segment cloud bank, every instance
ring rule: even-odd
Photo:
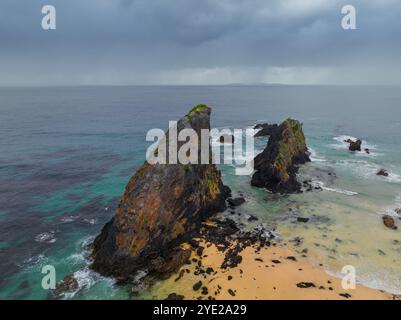
[[[0,5],[0,85],[48,85],[207,84],[252,83],[317,84],[401,84],[401,2],[396,0],[286,0],[201,0],[53,0],[49,1],[29,0],[1,0]],[[41,28],[41,7],[47,4],[55,5],[57,12],[57,30],[45,31]],[[357,30],[347,31],[341,28],[341,7],[347,4],[355,5],[357,12]]]

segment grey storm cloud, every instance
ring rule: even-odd
[[[0,5],[0,85],[127,84],[215,84],[241,82],[247,83],[262,82],[360,84],[401,84],[401,2],[397,0],[227,0],[64,0],[1,0]],[[41,29],[41,7],[47,4],[55,6],[57,14],[57,30],[45,31]],[[347,4],[355,5],[357,12],[357,30],[342,30],[341,25],[341,7]]]

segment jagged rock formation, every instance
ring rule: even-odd
[[[262,188],[265,188],[273,192],[286,193],[296,192],[300,190],[301,184],[295,179],[299,164],[303,164],[310,161],[309,154],[305,141],[305,137],[302,130],[302,124],[296,120],[290,119],[286,119],[277,129],[273,131],[266,148],[262,153],[255,157],[254,164],[255,173],[254,173],[251,181],[251,185]]]
[[[258,124],[254,127],[255,131],[257,129],[261,129],[253,136],[256,137],[269,136],[273,134],[274,131],[278,129],[278,125],[276,124],[268,125],[270,124],[265,123],[263,124]]]
[[[202,221],[217,212],[225,210],[226,206],[225,200],[229,195],[230,189],[222,185],[221,174],[213,164],[150,164],[146,161],[130,180],[127,185],[114,217],[103,228],[100,234],[94,241],[93,261],[92,268],[102,274],[109,276],[115,276],[123,280],[127,279],[136,271],[141,268],[146,268],[151,274],[168,274],[177,270],[189,257],[191,251],[181,249],[180,244],[198,232]],[[177,133],[186,128],[191,128],[195,130],[199,138],[198,145],[200,146],[201,129],[210,129],[210,117],[211,109],[204,105],[199,105],[193,109],[177,123]],[[178,142],[178,151],[181,145],[186,142]],[[169,136],[170,130],[165,136]]]
[[[361,151],[362,140],[358,139],[356,141],[350,140],[352,139],[348,139],[343,142],[349,143],[349,150],[352,151]],[[368,151],[364,150],[368,153],[370,153],[369,149]]]

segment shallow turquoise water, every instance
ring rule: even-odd
[[[358,279],[369,285],[397,292],[401,284],[401,269],[396,265],[400,258],[401,248],[394,240],[401,240],[401,232],[385,229],[381,222],[381,215],[401,205],[401,89],[394,87],[299,87],[233,86],[173,87],[94,87],[42,89],[38,88],[0,88],[0,95],[0,234],[0,299],[46,299],[49,293],[41,288],[41,266],[52,263],[56,268],[58,280],[75,271],[83,288],[70,299],[130,299],[127,288],[114,286],[112,280],[103,278],[88,270],[85,247],[97,235],[104,223],[110,219],[127,182],[144,160],[147,145],[144,134],[151,128],[167,128],[169,120],[177,120],[194,105],[204,102],[213,108],[212,125],[216,127],[245,128],[260,122],[278,122],[289,116],[302,121],[309,145],[313,152],[313,163],[302,169],[302,175],[310,176],[318,183],[324,183],[324,191],[284,197],[276,196],[249,186],[249,177],[235,176],[233,166],[221,166],[224,181],[236,192],[244,192],[248,203],[239,209],[245,214],[255,214],[270,227],[275,227],[283,239],[304,238],[301,248],[308,247],[311,261],[324,263],[327,269],[337,273],[345,263],[356,265]],[[363,139],[372,151],[371,155],[349,153],[341,140],[347,135]],[[309,224],[294,224],[294,213],[312,218]],[[390,178],[377,177],[375,173],[382,167],[389,170]],[[335,171],[337,178],[332,181],[327,178],[327,170]],[[256,143],[259,150],[264,147],[266,140],[260,137]]]

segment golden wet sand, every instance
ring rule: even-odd
[[[357,285],[355,289],[344,290],[341,285],[341,280],[328,274],[322,267],[312,265],[307,259],[296,254],[285,246],[272,246],[262,248],[259,252],[255,252],[255,247],[247,247],[240,254],[243,258],[241,263],[236,267],[223,270],[220,267],[224,259],[224,253],[218,251],[214,245],[201,242],[204,249],[202,256],[202,269],[213,268],[213,273],[194,275],[196,268],[196,261],[184,266],[175,274],[168,279],[157,284],[153,289],[153,294],[158,298],[163,299],[173,292],[179,295],[183,295],[185,299],[209,299],[213,298],[218,300],[231,299],[256,300],[256,299],[265,300],[283,299],[288,300],[332,300],[343,299],[348,300],[355,299],[360,300],[395,299],[394,295],[381,291]],[[301,282],[308,283],[313,283],[314,287],[302,288],[296,286]],[[201,280],[202,286],[194,292],[193,285]],[[191,258],[200,260],[198,255],[193,251]],[[203,288],[207,287],[207,294]]]

